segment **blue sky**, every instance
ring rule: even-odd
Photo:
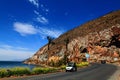
[[[4,60],[6,61],[11,60],[9,61],[18,60],[23,60],[28,58],[34,54],[39,48],[48,43],[47,42],[46,36],[49,36],[57,38],[60,35],[66,32],[67,31],[72,29],[79,25],[84,23],[88,21],[99,17],[111,11],[120,9],[120,0],[0,0],[0,60]]]

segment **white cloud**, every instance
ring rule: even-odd
[[[39,16],[40,15],[38,11],[34,10],[34,13]]]
[[[48,19],[44,16],[39,13],[38,11],[34,10],[34,12],[37,16],[35,19],[35,21],[39,22],[43,24],[47,24],[48,23]],[[40,8],[44,13],[45,11],[46,16],[48,14],[49,10],[50,9],[46,8],[43,4],[40,4]],[[39,0],[29,0],[29,2],[36,6],[38,9],[39,7]]]
[[[39,0],[29,0],[30,4],[31,3],[38,8],[39,8]]]
[[[34,12],[37,16],[35,20],[43,24],[47,24],[48,22],[48,18],[47,20],[44,16],[40,15],[40,13],[38,11],[34,10]]]
[[[47,8],[42,4],[40,6],[42,11],[46,12],[47,14],[49,11],[49,9]]]
[[[22,48],[21,46],[21,50],[19,47],[16,47],[8,45],[0,45],[0,60],[24,60],[32,56],[35,52],[34,51],[26,50],[23,49],[28,49],[26,48]],[[7,47],[10,46],[9,48]]]
[[[45,5],[41,4],[40,7],[43,8],[44,6]]]
[[[28,48],[20,47],[12,47],[14,46],[4,44],[3,46],[1,43],[0,48],[8,50],[10,49],[19,50],[30,50]]]
[[[16,49],[21,50],[26,50],[26,51],[30,49],[22,47],[16,47]]]
[[[48,19],[46,19],[46,18],[42,16],[38,16],[36,19],[37,21],[41,23],[46,24],[48,23]]]
[[[21,34],[23,36],[30,34],[36,34],[37,33],[37,29],[33,28],[35,27],[29,24],[17,22],[16,22],[12,25],[14,26],[14,30]]]
[[[49,12],[49,9],[45,9],[46,12]]]
[[[39,32],[42,38],[46,38],[46,36],[50,36],[56,38],[60,36],[63,32],[62,30],[50,29],[39,27]]]
[[[21,34],[22,36],[29,35],[27,34],[31,35],[38,34],[43,38],[45,38],[47,36],[55,37],[56,38],[61,35],[64,31],[63,30],[48,28],[42,27],[34,28],[36,27],[30,24],[23,23],[17,22],[16,22],[14,24],[14,30]],[[4,47],[8,47],[8,48],[12,46],[5,45],[7,46]]]
[[[9,49],[11,49],[13,47],[9,45],[0,45],[0,48]]]

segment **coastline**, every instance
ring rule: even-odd
[[[14,70],[14,68],[10,70],[10,73],[8,72],[6,74],[12,74],[12,75],[9,75],[9,76],[7,75],[7,76],[3,76],[2,80],[7,78],[7,77],[8,76],[8,79],[12,77],[12,78],[27,77],[27,76],[33,76],[33,75],[50,74],[50,73],[56,73],[56,72],[64,72],[66,67],[65,65],[64,66],[60,66],[60,67],[50,67],[48,68],[48,67],[42,68],[42,67],[35,67],[35,68],[33,68],[32,70],[26,69],[26,68],[23,68],[22,69],[21,68],[20,69],[19,68]],[[88,62],[83,62],[78,65],[78,69],[81,69],[90,66],[90,64]],[[17,75],[16,74],[13,74],[14,72],[15,71],[17,73]],[[80,65],[80,64],[82,64]],[[21,70],[23,70],[21,71]],[[3,72],[4,73],[4,72]],[[22,72],[22,73],[21,73]],[[27,73],[26,73],[27,72]]]

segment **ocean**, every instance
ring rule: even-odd
[[[7,68],[20,67],[29,67],[31,69],[35,67],[35,65],[23,64],[22,62],[18,61],[0,61],[0,68]]]

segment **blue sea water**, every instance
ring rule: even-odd
[[[29,67],[31,69],[35,67],[35,65],[23,64],[22,62],[16,61],[0,61],[0,68],[7,68],[20,67]]]

